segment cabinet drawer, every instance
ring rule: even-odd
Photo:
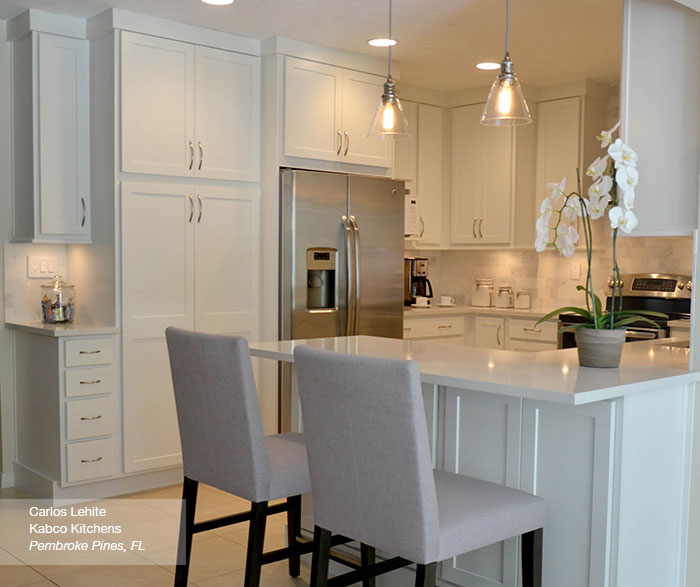
[[[464,317],[460,316],[451,316],[442,318],[430,317],[432,318],[404,319],[403,335],[403,339],[426,338],[464,335]]]
[[[102,367],[98,367],[83,369],[70,369],[65,371],[65,389],[66,397],[74,397],[112,393],[114,389],[115,371],[113,365]]]
[[[71,483],[113,475],[115,471],[115,438],[104,439],[67,445],[67,481]]]
[[[65,345],[65,367],[83,366],[87,365],[108,364],[113,362],[114,350],[114,339],[111,337],[102,337],[98,338],[66,340]]]
[[[556,343],[557,339],[558,323],[549,321],[538,325],[535,324],[537,320],[523,319],[509,319],[508,326],[508,338],[513,339],[530,340],[535,341]]]
[[[113,434],[115,426],[115,411],[113,397],[70,401],[66,402],[66,440],[72,440]]]
[[[539,342],[520,340],[508,340],[507,350],[526,352],[535,352],[555,350],[557,349],[557,344],[550,342]]]

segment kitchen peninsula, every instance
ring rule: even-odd
[[[414,341],[356,336],[250,344],[252,356],[293,363],[293,349],[298,343],[348,354],[415,360],[420,368],[434,467],[473,476],[536,493],[546,501],[548,517],[544,541],[544,585],[556,586],[684,586],[685,572],[693,400],[693,386],[700,374],[688,370],[689,349],[675,339],[626,344],[619,369],[579,368],[575,350],[548,351],[533,354]],[[518,543],[515,539],[442,563],[441,577],[456,584],[517,585]]]

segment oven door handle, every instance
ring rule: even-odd
[[[659,338],[660,332],[658,329],[640,330],[628,330],[626,334],[626,339],[637,340],[653,340]]]

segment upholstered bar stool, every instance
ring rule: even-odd
[[[193,533],[246,521],[250,521],[245,578],[245,587],[254,587],[260,584],[261,565],[289,558],[289,575],[296,577],[300,572],[300,554],[311,551],[311,545],[301,546],[297,541],[300,529],[301,495],[310,491],[308,467],[303,434],[264,435],[247,340],[240,337],[204,334],[168,327],[166,333],[182,448],[184,471],[183,506],[178,554],[178,563],[175,578],[175,586],[187,585]],[[198,523],[194,522],[198,485],[200,481],[253,502],[249,511]],[[267,515],[287,512],[288,534],[288,547],[263,554],[263,547]],[[286,497],[286,502],[269,506],[268,502]]]
[[[315,529],[311,586],[342,586],[413,563],[417,563],[416,587],[435,586],[437,562],[516,536],[522,536],[522,557],[523,587],[541,587],[542,531],[545,519],[544,501],[531,494],[473,478],[432,469],[424,408],[417,364],[412,361],[378,359],[345,355],[301,346],[294,349],[312,486]],[[330,532],[339,533],[397,557],[331,579],[327,579]]]

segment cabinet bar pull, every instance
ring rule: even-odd
[[[96,379],[98,380],[86,381],[81,381],[78,383],[82,385],[85,384],[97,384],[101,383],[102,380],[100,379]]]
[[[483,236],[482,227],[484,219],[485,218],[481,217],[479,223],[479,237],[482,238],[483,238]]]
[[[338,128],[337,132],[338,140],[338,145],[336,155],[340,155],[342,149],[343,143],[343,139],[341,131]]]
[[[101,461],[104,458],[100,456],[100,457],[95,458],[91,459],[81,459],[80,463],[93,463]]]
[[[197,199],[199,203],[199,212],[198,216],[197,223],[200,223],[202,217],[203,207],[203,203],[202,198],[200,194],[197,194]]]
[[[102,418],[102,416],[101,414],[96,416],[90,417],[81,417],[80,420],[83,421],[91,421],[98,420]]]
[[[441,329],[450,329],[454,326],[450,325],[439,325],[438,328]]]
[[[421,227],[421,231],[419,237],[420,238],[422,238],[424,234],[425,230],[425,223],[422,217],[420,217]]]
[[[188,196],[190,204],[190,214],[188,219],[188,223],[191,223],[194,213],[194,202],[192,194],[188,194]]]
[[[479,217],[474,217],[472,229],[473,231],[473,236],[476,240],[477,237],[476,230],[476,225],[478,218]]]
[[[192,141],[189,141],[190,157],[190,161],[188,169],[192,170],[194,162],[194,145]]]
[[[541,333],[542,331],[541,329],[533,328],[529,328],[525,327],[524,326],[523,331],[528,332]]]
[[[198,146],[200,155],[200,160],[198,166],[198,170],[201,170],[203,162],[203,147],[201,142],[198,142]]]
[[[502,324],[500,322],[497,327],[496,334],[497,341],[497,345],[500,347],[501,346],[500,333],[500,332],[502,328]]]
[[[406,327],[402,329],[405,331],[410,331],[413,329],[410,327]]]
[[[344,135],[346,140],[346,144],[344,152],[344,156],[347,156],[349,148],[350,141],[348,132],[346,131],[345,130]]]
[[[97,349],[99,350],[84,351],[84,350],[79,351],[79,354],[97,354],[101,353],[101,350]]]
[[[81,198],[82,212],[82,216],[81,227],[84,227],[86,220],[86,205],[85,200],[82,196]]]

